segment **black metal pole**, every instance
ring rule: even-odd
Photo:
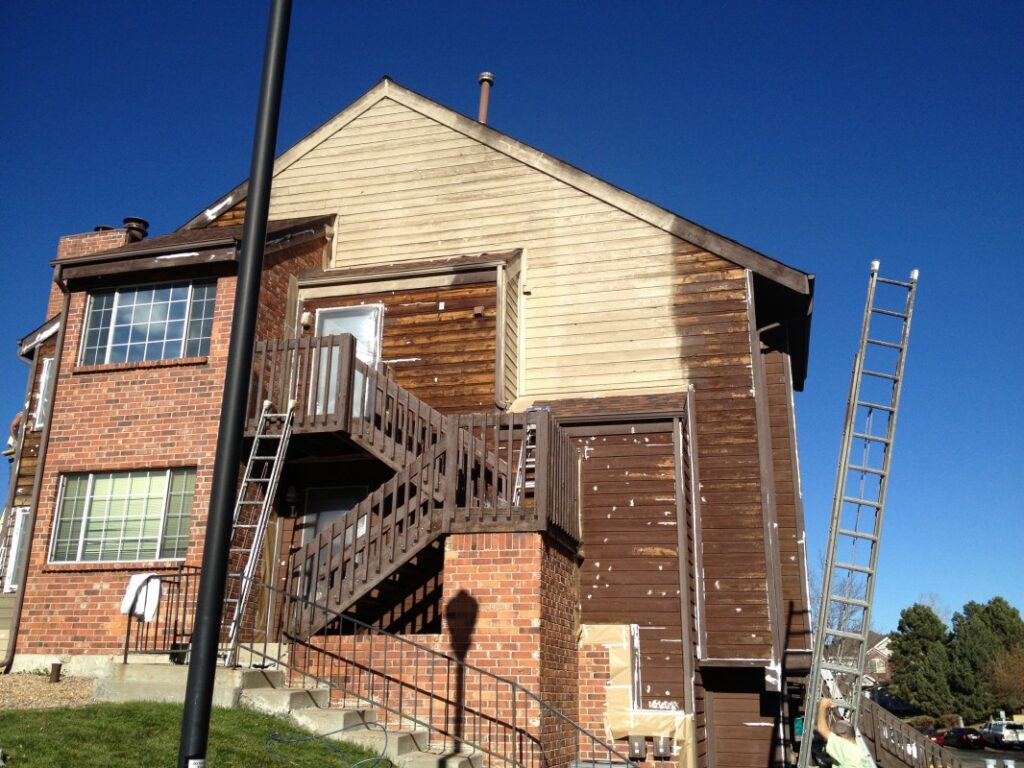
[[[252,359],[271,184],[292,0],[272,0],[255,132],[232,325],[201,574],[178,757],[178,768],[205,768],[216,666],[235,498]]]

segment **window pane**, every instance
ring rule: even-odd
[[[81,360],[83,364],[134,362],[207,354],[215,299],[215,282],[203,282],[195,284],[184,283],[123,289],[113,292],[94,294],[91,301],[83,343]]]
[[[51,552],[51,561],[125,561],[185,557],[195,482],[195,470],[177,468],[169,473],[165,470],[152,470],[71,475],[66,477],[59,505]]]

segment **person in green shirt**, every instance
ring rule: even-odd
[[[863,747],[857,743],[854,729],[850,723],[841,719],[836,720],[830,729],[827,714],[832,705],[832,700],[826,697],[821,700],[818,709],[816,727],[826,741],[826,752],[837,764],[837,768],[874,768],[873,760]]]

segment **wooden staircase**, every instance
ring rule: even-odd
[[[545,412],[443,415],[383,374],[356,359],[354,338],[344,335],[257,343],[250,403],[296,400],[293,433],[329,433],[341,436],[397,472],[354,508],[292,555],[289,566],[289,592],[335,613],[351,612],[357,604],[392,602],[407,586],[410,572],[436,561],[441,537],[451,532],[548,531],[573,547],[579,544],[578,496],[578,453]],[[311,635],[331,623],[327,613],[310,608],[291,631]]]

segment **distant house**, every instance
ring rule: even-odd
[[[883,686],[888,684],[891,678],[892,671],[891,662],[891,639],[889,635],[884,635],[870,631],[868,640],[869,646],[865,654],[864,679],[866,685],[877,686]]]
[[[323,633],[343,615],[509,678],[559,706],[573,722],[628,751],[627,738],[665,739],[674,765],[759,767],[781,762],[788,745],[790,696],[800,689],[810,658],[804,538],[793,398],[806,373],[814,277],[678,216],[385,79],[276,159],[247,431],[252,446],[265,400],[276,413],[295,408],[256,580],[283,600],[311,601],[301,625],[258,602],[263,639],[292,645],[292,661],[331,652]],[[21,342],[30,373],[13,452],[15,473],[2,527],[8,666],[30,668],[59,657],[70,669],[101,671],[122,657],[128,620],[118,612],[130,576],[147,572],[163,579],[161,650],[186,648],[192,631],[189,595],[202,555],[247,187],[244,182],[211,203],[174,233],[148,238],[142,223],[61,238],[44,325]],[[360,660],[406,685],[428,671],[385,654]],[[528,728],[486,708],[499,703],[481,693],[473,704],[492,727]],[[431,694],[444,701],[453,682],[430,678]]]

